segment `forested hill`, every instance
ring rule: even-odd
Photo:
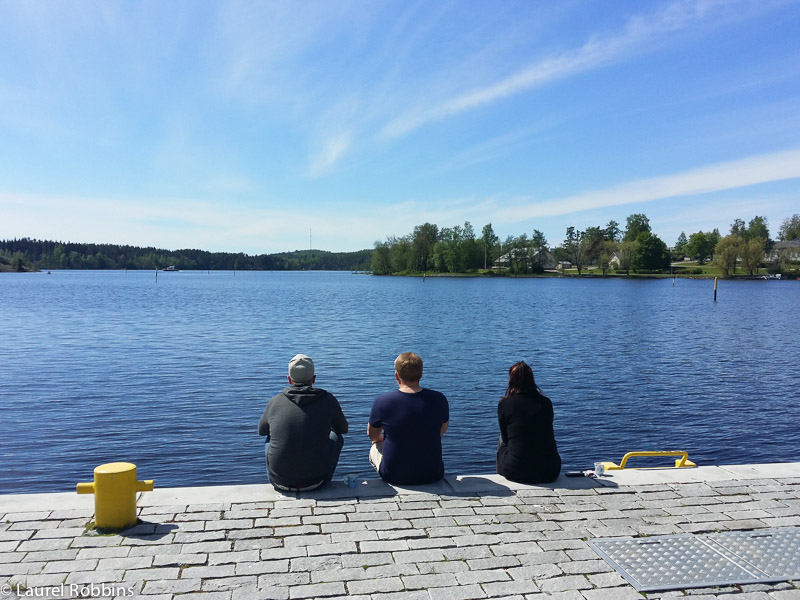
[[[242,253],[209,252],[195,249],[167,250],[151,247],[105,244],[91,244],[50,241],[23,238],[11,240],[0,240],[0,266],[8,270],[20,271],[38,269],[156,269],[174,265],[178,270],[203,270],[368,270],[370,265],[372,250],[368,249],[355,252],[331,252],[320,250],[306,250],[253,256]]]

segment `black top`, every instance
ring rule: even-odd
[[[501,436],[498,446],[497,459],[497,472],[510,480],[522,483],[542,483],[554,481],[558,477],[561,465],[553,430],[553,408],[550,399],[540,393],[535,392],[527,394],[517,394],[501,399],[498,405],[498,418]]]

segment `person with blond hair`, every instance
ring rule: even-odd
[[[404,352],[394,361],[395,375],[398,389],[378,396],[374,402],[369,417],[368,434],[372,442],[369,458],[381,478],[390,484],[407,485],[417,485],[439,481],[444,475],[441,439],[449,425],[449,406],[446,398],[442,393],[419,386],[423,368],[422,358],[411,352]]]

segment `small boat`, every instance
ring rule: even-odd
[[[163,269],[163,271],[168,272],[166,271],[173,272],[179,272],[179,268],[178,270],[174,265],[172,265]]]

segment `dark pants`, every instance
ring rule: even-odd
[[[292,490],[295,491],[306,491],[320,487],[323,484],[332,480],[340,455],[344,442],[343,436],[331,430],[329,437],[330,470],[322,481],[308,488],[304,488],[300,490]],[[267,473],[269,473],[268,462],[268,454],[270,437],[267,435],[265,446],[265,459],[267,466]],[[269,474],[266,476],[269,478]]]

